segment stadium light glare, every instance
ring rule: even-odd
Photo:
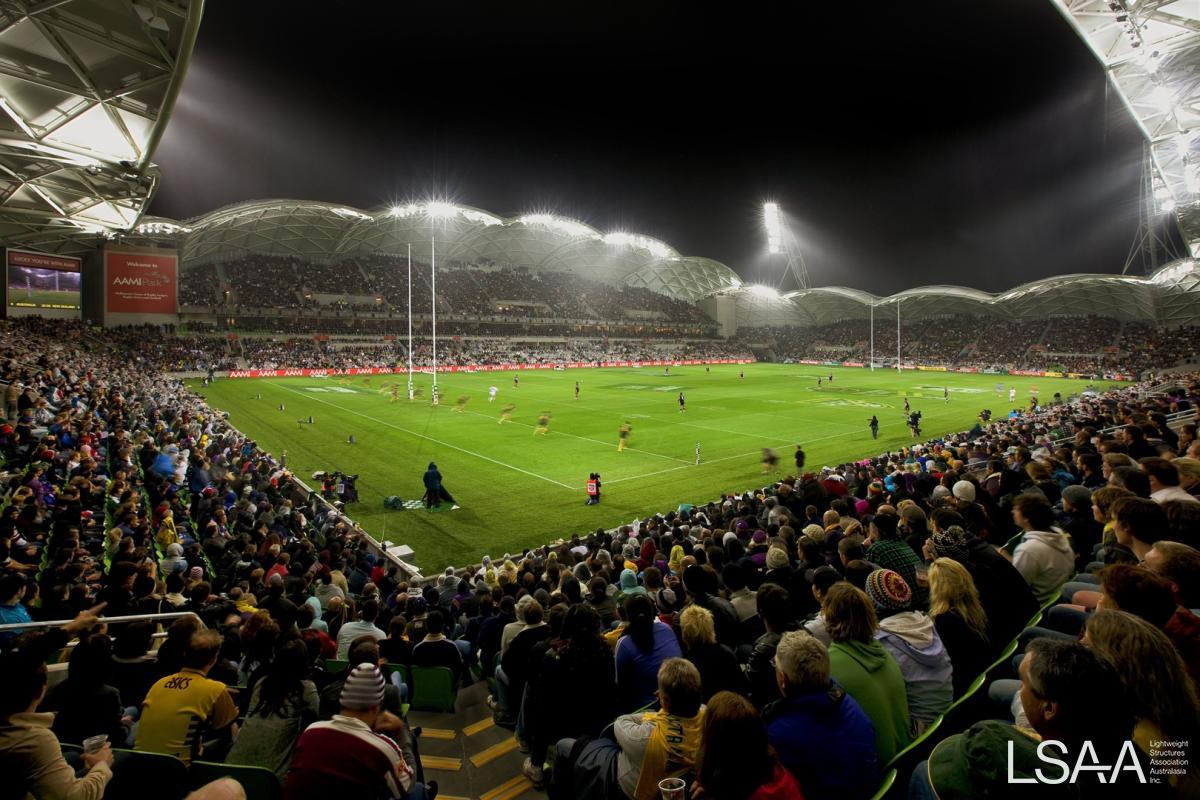
[[[518,221],[527,226],[536,225],[548,228],[564,235],[575,237],[594,237],[594,232],[588,226],[570,219],[558,217],[552,214],[542,213],[531,213],[519,217]]]
[[[745,287],[755,296],[771,299],[779,299],[780,295],[776,289],[772,287],[764,285],[752,284]]]
[[[1170,111],[1174,108],[1175,100],[1175,94],[1165,86],[1159,84],[1149,91],[1148,95],[1153,104],[1164,111]]]
[[[658,258],[667,258],[672,254],[672,250],[662,242],[642,235],[619,232],[613,232],[603,236],[603,243],[613,246],[626,246],[646,250]]]
[[[773,254],[783,253],[783,224],[778,204],[774,202],[768,202],[763,205],[764,221],[768,238],[768,253]]]
[[[425,204],[424,211],[426,216],[437,219],[448,219],[457,215],[459,211],[458,207],[451,203],[443,201],[431,201]]]

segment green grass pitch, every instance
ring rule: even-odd
[[[1017,386],[1019,403],[1026,406],[1033,387],[1045,403],[1058,391],[1065,396],[1085,389],[1084,381],[1027,377],[818,367],[752,363],[741,380],[738,366],[647,368],[536,370],[520,372],[520,388],[513,388],[513,372],[440,374],[441,406],[428,403],[430,375],[416,376],[426,399],[393,401],[384,384],[404,383],[404,375],[344,378],[221,379],[208,387],[190,382],[217,409],[229,412],[231,424],[277,455],[286,449],[289,468],[306,481],[316,469],[337,469],[357,475],[361,500],[346,511],[374,535],[415,549],[414,561],[426,571],[475,562],[486,553],[494,556],[672,509],[682,502],[700,503],[763,484],[761,449],[772,447],[780,454],[778,478],[792,470],[795,444],[804,444],[808,470],[874,455],[912,442],[903,414],[903,395],[922,413],[925,437],[969,429],[985,406],[998,417],[1008,412],[1007,387]],[[423,492],[421,477],[429,461],[436,462],[461,509],[448,513],[383,509],[382,499],[390,494],[418,500]],[[600,472],[603,482],[602,503],[588,507],[584,485],[590,472]],[[618,428],[627,420],[633,427],[628,450],[617,452]],[[548,435],[535,434],[536,419],[545,410],[552,414]],[[867,423],[873,413],[880,417],[879,439],[872,440]],[[503,405],[516,404],[511,423],[498,424]],[[460,395],[470,397],[464,414],[453,411]],[[684,392],[688,410],[680,413],[676,397]],[[499,389],[495,402],[488,403],[488,386]],[[817,376],[836,376],[818,390]],[[696,442],[701,444],[701,464],[694,464]],[[582,386],[579,400],[572,397],[576,379]],[[950,402],[943,401],[943,386],[950,387]],[[296,424],[312,415],[315,425]],[[994,388],[1003,381],[1003,398]]]
[[[43,308],[79,309],[81,305],[81,298],[79,290],[71,291],[37,290],[29,291],[20,288],[8,287],[8,301],[10,305],[18,307]]]

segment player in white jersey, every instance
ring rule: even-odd
[[[1009,390],[1009,404],[1015,403],[1017,394],[1016,386],[1012,386]]]
[[[489,387],[488,391],[489,399],[489,403],[493,402],[495,399],[498,391],[497,387],[493,385]]]

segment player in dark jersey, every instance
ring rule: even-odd
[[[680,391],[678,398],[679,410],[681,413],[686,411],[685,400],[684,394]]]

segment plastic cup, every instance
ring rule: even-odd
[[[84,739],[82,743],[83,752],[89,754],[94,753],[100,750],[108,740],[107,734],[101,734]]]
[[[660,790],[661,800],[685,800],[686,796],[686,784],[684,780],[680,778],[667,778],[660,781],[658,785]]]

